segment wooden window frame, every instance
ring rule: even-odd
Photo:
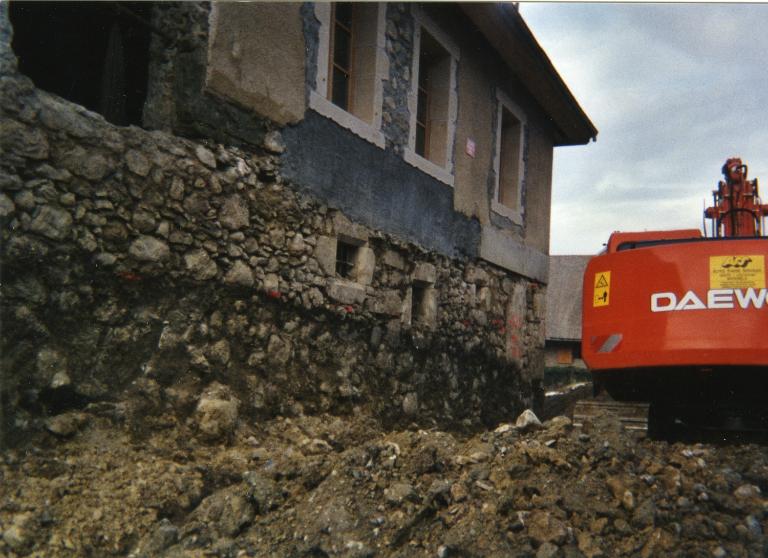
[[[412,9],[415,22],[413,42],[410,91],[408,97],[408,108],[410,113],[408,146],[404,149],[403,157],[408,163],[450,187],[454,187],[454,146],[458,122],[458,94],[457,90],[460,49],[450,36],[431,20],[420,7],[414,5]],[[447,111],[445,123],[445,154],[431,160],[428,155],[436,149],[444,149],[437,146],[433,137],[423,155],[417,152],[417,116],[419,88],[419,77],[422,71],[421,65],[422,33],[427,33],[448,56],[447,81]],[[430,100],[430,105],[441,101],[433,96]],[[427,136],[434,135],[434,130],[429,130]]]
[[[384,83],[388,77],[388,67],[386,53],[386,5],[382,3],[369,3],[356,5],[355,20],[352,25],[354,34],[354,51],[350,52],[352,71],[350,81],[352,85],[350,106],[347,110],[330,101],[333,87],[331,80],[334,67],[332,63],[334,21],[333,4],[329,2],[316,2],[314,6],[314,14],[319,23],[317,56],[314,60],[317,66],[314,85],[309,92],[309,108],[363,139],[383,149],[386,143],[382,130],[383,94]]]
[[[413,150],[420,156],[426,158],[430,148],[430,133],[431,129],[429,116],[430,110],[430,93],[421,77],[426,73],[420,70],[419,78],[419,82],[417,86],[417,100],[416,123],[417,132],[416,133],[416,142]],[[419,120],[419,100],[422,94],[424,98],[424,114],[426,118],[423,122]],[[418,143],[418,129],[423,128],[424,138],[424,149],[420,151]]]
[[[347,107],[338,106],[344,110],[351,113],[354,109],[354,71],[355,49],[355,36],[353,23],[354,17],[354,11],[350,16],[350,28],[345,25],[336,18],[337,8],[338,3],[334,2],[331,6],[330,31],[330,45],[328,50],[329,62],[329,69],[327,98],[332,102],[333,96],[334,70],[338,68],[342,72],[346,74],[347,94]],[[349,34],[349,67],[347,70],[335,62],[336,36],[337,25]],[[354,5],[350,3],[350,10],[354,10]]]

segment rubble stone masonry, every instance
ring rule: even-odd
[[[6,34],[0,39],[0,183],[1,269],[0,410],[3,438],[8,444],[41,425],[44,417],[88,405],[118,407],[127,394],[162,401],[182,416],[191,414],[204,391],[214,383],[228,386],[238,399],[239,417],[244,420],[305,413],[370,413],[388,424],[493,425],[515,416],[539,397],[543,346],[543,287],[478,260],[451,258],[361,225],[315,199],[281,175],[282,139],[279,132],[269,133],[261,146],[249,150],[210,142],[196,142],[164,132],[111,125],[100,116],[34,87],[30,80],[16,73]],[[336,270],[340,250],[346,251],[349,269],[344,278]]]

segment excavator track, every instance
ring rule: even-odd
[[[604,399],[585,399],[577,402],[574,408],[573,415],[573,423],[575,427],[580,427],[587,421],[602,414],[608,414],[617,417],[622,424],[627,430],[636,431],[647,433],[648,423],[649,404],[636,402],[621,402]]]

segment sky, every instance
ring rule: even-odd
[[[749,179],[757,177],[763,199],[768,201],[768,4],[634,4],[522,2],[519,11],[567,85],[598,131],[597,141],[587,145],[556,148],[554,158],[550,252],[554,254],[595,254],[614,230],[631,231],[702,227],[703,204],[711,205],[712,193],[721,177],[720,169],[728,157],[739,156],[749,167]]]

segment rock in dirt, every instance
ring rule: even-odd
[[[518,417],[515,423],[515,426],[518,430],[526,432],[543,427],[541,422],[533,411],[529,409],[527,409]]]
[[[753,444],[713,445],[654,442],[605,420],[592,421],[588,435],[558,418],[526,433],[515,428],[470,433],[412,429],[389,432],[369,416],[296,415],[259,421],[246,420],[231,388],[213,382],[185,404],[164,412],[161,397],[150,421],[131,425],[93,413],[76,436],[29,439],[27,448],[0,453],[0,555],[177,557],[190,556],[469,557],[589,558],[686,556],[763,557],[768,543],[768,503],[761,489],[768,479],[768,447]],[[177,420],[186,407],[192,416]]]
[[[88,417],[85,413],[79,412],[68,412],[49,418],[46,422],[46,427],[49,432],[61,437],[68,437],[73,435],[79,431],[81,427],[87,423]]]
[[[239,401],[229,390],[220,384],[214,382],[201,397],[197,405],[195,415],[198,431],[202,438],[211,441],[219,440],[231,434],[237,425]]]

